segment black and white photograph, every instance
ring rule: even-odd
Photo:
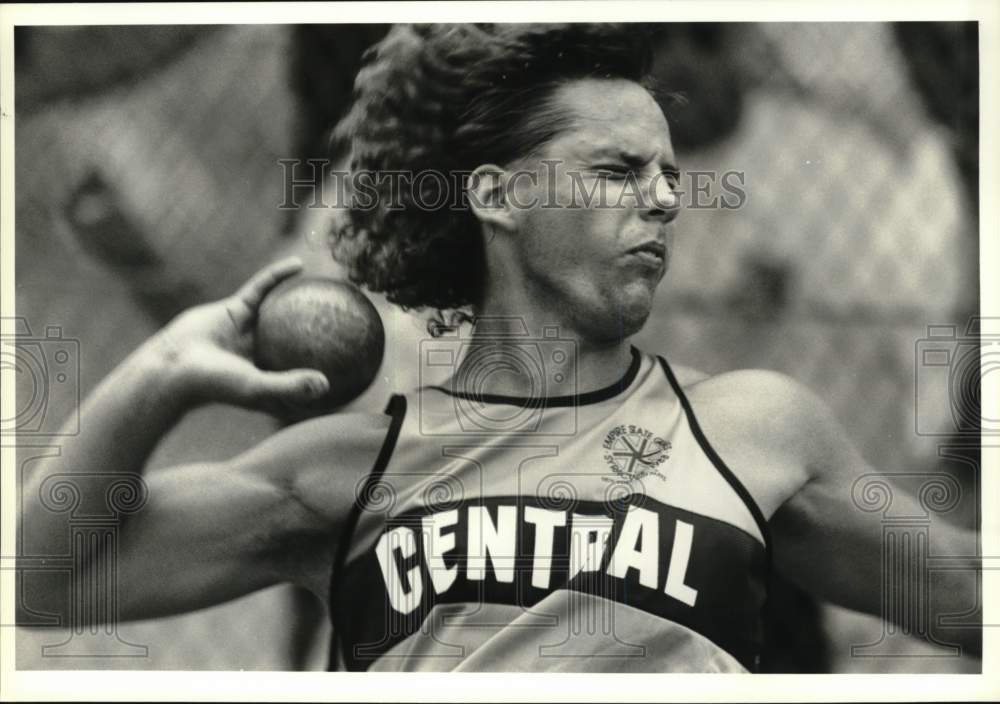
[[[1000,468],[1000,310],[995,303],[998,10],[989,3],[841,6],[831,3],[376,3],[11,5],[0,9],[2,495],[2,690],[6,699],[561,700],[996,699],[997,485],[987,470]]]

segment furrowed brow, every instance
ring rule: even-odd
[[[632,169],[640,169],[644,167],[652,161],[655,155],[644,157],[634,153],[628,152],[613,148],[600,148],[594,151],[595,158],[611,158],[622,161],[625,165]],[[679,168],[675,162],[669,160],[659,161],[659,167],[663,172],[672,173],[679,173]]]

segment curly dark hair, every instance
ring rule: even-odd
[[[467,173],[484,163],[504,165],[532,154],[568,126],[570,117],[552,106],[553,91],[570,80],[589,77],[624,78],[651,88],[652,26],[636,24],[579,24],[546,24],[404,25],[394,27],[382,41],[368,49],[355,83],[353,106],[334,132],[334,140],[351,151],[351,172],[434,171],[445,174]],[[440,322],[445,312],[474,311],[481,302],[485,262],[483,243],[478,222],[468,207],[416,208],[414,194],[423,202],[453,202],[441,192],[443,180],[421,179],[417,195],[402,187],[390,209],[389,183],[375,181],[378,197],[373,207],[352,208],[347,219],[331,233],[332,255],[347,267],[351,279],[407,309],[436,308]]]

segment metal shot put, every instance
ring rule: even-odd
[[[353,400],[368,388],[382,364],[385,342],[383,325],[376,308],[358,288],[347,282],[304,276],[284,281],[267,294],[258,311],[254,340],[254,361],[261,369],[277,371],[305,368],[320,370],[329,382],[329,389],[323,396],[307,404],[307,408],[291,407],[286,411],[289,416],[331,412]]]

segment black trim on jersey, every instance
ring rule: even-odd
[[[631,350],[632,360],[626,373],[620,380],[600,389],[580,394],[548,397],[524,397],[490,394],[480,394],[456,391],[441,386],[433,385],[426,387],[440,391],[452,397],[484,403],[506,404],[524,407],[577,407],[601,402],[612,398],[624,392],[633,382],[637,376],[641,365],[641,353],[633,346]]]
[[[364,499],[371,494],[370,489],[384,472],[394,451],[407,410],[406,396],[393,394],[390,399],[384,413],[393,417],[379,453],[361,491],[355,501],[341,534],[330,577],[330,599],[334,602],[344,582],[341,578],[349,551],[350,545],[364,506]],[[331,608],[331,619],[333,627],[333,638],[330,651],[328,670],[334,670],[337,666],[338,642],[343,636],[343,625],[337,615],[343,613],[341,609]]]
[[[661,355],[657,357],[676,395],[685,411],[691,431],[708,458],[741,498],[750,511],[763,537],[769,560],[771,553],[771,538],[768,522],[760,508],[748,490],[718,454],[709,442],[696,418],[690,403],[666,360]]]

